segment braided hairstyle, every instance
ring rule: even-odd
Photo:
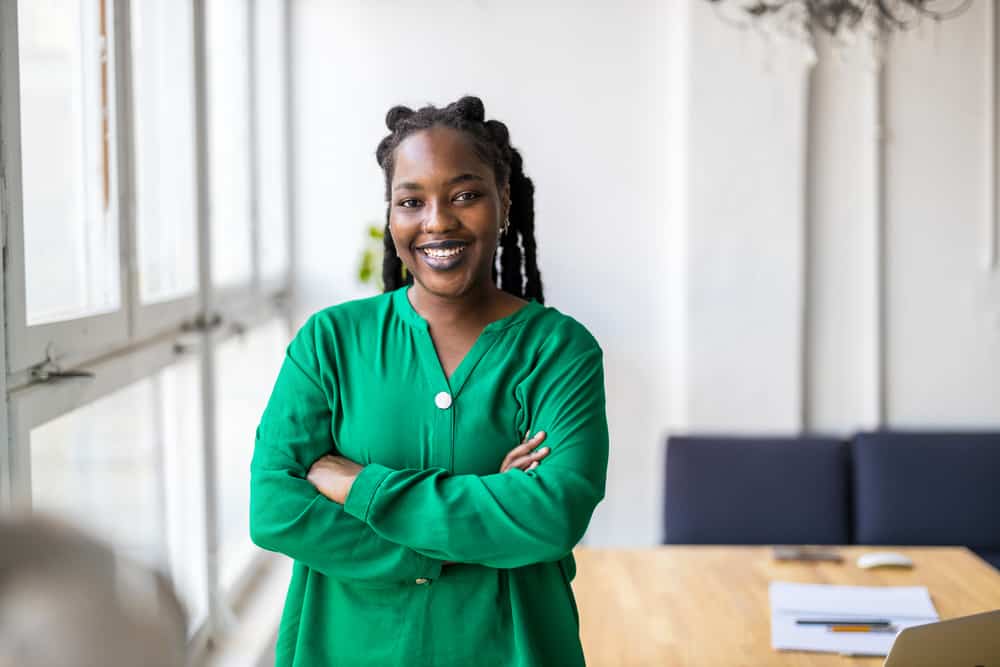
[[[509,227],[503,235],[499,250],[499,277],[494,257],[493,279],[499,288],[516,296],[544,303],[543,289],[537,264],[534,231],[534,185],[524,173],[521,154],[510,145],[508,128],[498,120],[485,121],[484,103],[477,97],[466,96],[442,108],[428,105],[416,111],[404,106],[395,106],[387,112],[386,125],[391,132],[378,144],[376,158],[385,175],[386,221],[384,237],[383,282],[386,293],[412,283],[414,277],[406,271],[396,251],[389,227],[391,204],[391,183],[394,167],[394,150],[411,133],[437,126],[443,126],[464,132],[470,139],[478,157],[493,168],[498,191],[510,183]]]

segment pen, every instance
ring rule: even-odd
[[[867,633],[895,633],[898,629],[892,625],[884,626],[880,625],[874,626],[852,625],[833,625],[828,627],[829,632],[844,632]]]
[[[858,625],[863,626],[890,626],[892,621],[884,619],[796,619],[796,625],[825,625],[848,626]]]

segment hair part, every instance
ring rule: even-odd
[[[429,105],[415,111],[405,106],[394,106],[387,113],[385,122],[391,133],[383,138],[376,149],[376,158],[385,176],[386,220],[384,239],[383,281],[386,292],[411,284],[414,278],[406,269],[398,255],[390,232],[391,184],[394,170],[395,150],[403,140],[415,132],[441,126],[464,132],[471,140],[473,148],[479,158],[492,168],[498,191],[510,184],[509,226],[498,245],[500,268],[498,272],[494,259],[493,278],[499,288],[513,295],[544,303],[543,288],[537,264],[536,242],[534,236],[534,186],[523,170],[523,163],[520,153],[510,145],[509,133],[505,124],[496,120],[486,120],[482,101],[478,97],[466,96],[442,108]]]

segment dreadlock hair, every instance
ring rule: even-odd
[[[493,119],[486,121],[483,103],[478,97],[466,96],[442,108],[429,105],[415,111],[405,106],[394,106],[386,114],[386,124],[390,132],[378,145],[375,156],[385,175],[386,221],[384,235],[383,282],[385,292],[391,291],[413,283],[413,275],[406,271],[396,251],[389,227],[391,204],[391,183],[394,167],[394,151],[403,140],[414,132],[440,126],[462,131],[468,135],[479,158],[493,169],[498,190],[510,183],[509,227],[502,237],[499,249],[500,270],[498,275],[496,257],[493,266],[493,279],[499,288],[518,297],[533,299],[544,305],[543,288],[537,263],[534,233],[534,185],[523,171],[523,163],[520,153],[510,145],[508,129],[504,123]]]

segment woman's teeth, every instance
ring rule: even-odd
[[[445,258],[454,256],[460,253],[464,250],[465,246],[458,246],[460,247],[444,248],[446,249],[436,248],[424,248],[423,251],[427,256],[438,258]]]

